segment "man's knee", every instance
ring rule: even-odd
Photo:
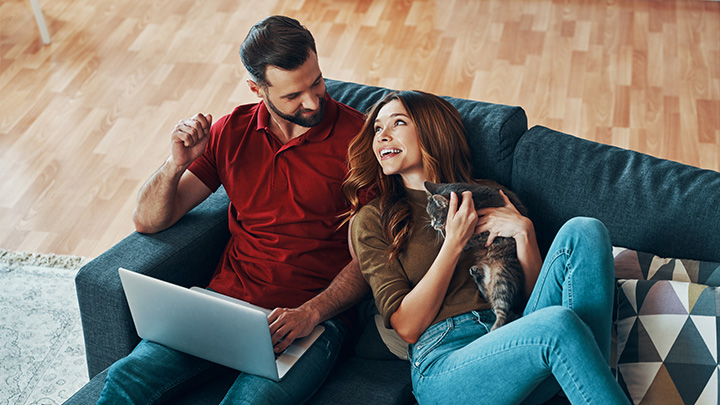
[[[105,385],[120,387],[137,380],[138,370],[140,368],[141,360],[131,355],[117,361],[110,366],[105,381]]]
[[[175,353],[180,356],[186,356],[169,348],[155,343],[142,340],[130,354],[125,357],[118,360],[109,367],[107,376],[105,382],[106,386],[113,385],[118,387],[123,386],[132,386],[135,384],[141,383],[149,377],[157,374],[161,372],[171,364],[179,361],[174,359]]]

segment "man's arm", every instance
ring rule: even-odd
[[[269,320],[273,343],[276,352],[283,352],[295,339],[307,336],[312,331],[316,325],[337,315],[348,309],[361,300],[364,295],[369,292],[369,288],[360,271],[357,260],[353,259],[335,278],[325,290],[310,300],[295,309],[283,308],[277,308],[273,310],[268,319]]]
[[[212,119],[211,115],[196,114],[193,118],[180,121],[175,127],[171,135],[171,155],[159,170],[155,172],[141,188],[133,215],[133,220],[137,231],[143,233],[154,233],[168,228],[178,221],[181,217],[211,194],[211,190],[199,179],[193,174],[186,170],[194,160],[204,152],[207,142]]]
[[[309,335],[316,325],[337,315],[349,309],[363,298],[371,289],[361,274],[358,262],[351,241],[349,240],[349,249],[353,260],[339,273],[325,290],[297,308],[292,309],[284,308],[277,308],[269,315],[270,331],[276,352],[282,352],[296,339]]]

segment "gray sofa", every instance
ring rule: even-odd
[[[613,244],[662,256],[720,262],[720,173],[700,169],[626,150],[589,141],[538,126],[528,130],[525,112],[520,108],[452,98],[447,99],[459,109],[463,118],[473,156],[475,177],[494,179],[514,190],[524,202],[535,225],[539,243],[543,252],[547,249],[554,235],[564,222],[575,216],[591,216],[602,220],[609,229]],[[130,352],[138,342],[116,269],[124,267],[183,286],[204,285],[212,274],[227,239],[227,197],[221,189],[171,228],[154,236],[133,233],[81,269],[75,279],[84,333],[90,382],[66,402],[72,404],[95,403],[101,388],[107,367]],[[353,404],[413,404],[408,364],[387,354],[372,327],[359,332],[356,347],[349,347],[324,385],[310,403]],[[327,79],[327,91],[337,100],[363,111],[384,95],[387,89]],[[182,394],[174,403],[218,403],[236,374],[229,372],[210,383],[198,384]]]

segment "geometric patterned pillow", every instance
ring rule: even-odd
[[[720,288],[685,282],[658,280],[618,280],[617,319],[615,325],[617,332],[617,380],[628,396],[636,404],[644,403],[659,404],[718,404],[719,379],[718,342]]]
[[[649,253],[639,252],[631,250],[622,250],[615,257],[616,279],[666,280],[690,282],[712,286],[720,286],[720,263],[670,258],[662,258]]]

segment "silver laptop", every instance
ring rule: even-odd
[[[128,270],[120,268],[119,273],[138,335],[143,338],[166,346],[240,371],[279,381],[325,329],[319,324],[308,337],[297,340],[277,357],[274,352],[267,318],[269,310],[197,286],[189,289]]]

